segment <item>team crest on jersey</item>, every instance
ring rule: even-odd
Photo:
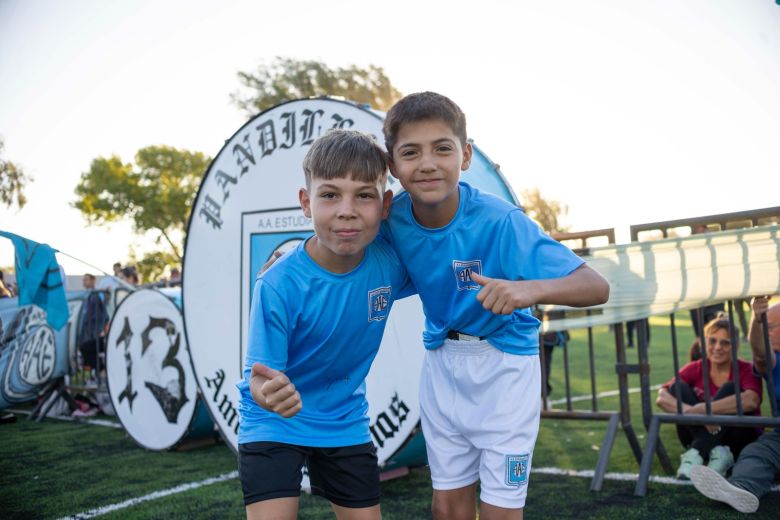
[[[461,261],[455,260],[452,262],[458,290],[478,290],[482,287],[472,279],[472,273],[482,274],[481,260]]]
[[[527,484],[529,454],[525,454],[521,455],[506,455],[506,466],[505,485],[517,487]]]
[[[386,319],[388,315],[390,305],[391,287],[381,287],[368,292],[368,318],[369,322],[373,320],[380,321]]]

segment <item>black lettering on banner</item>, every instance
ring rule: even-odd
[[[296,133],[295,122],[295,112],[286,112],[281,114],[282,122],[283,123],[282,132],[285,137],[285,142],[280,145],[280,148],[284,149],[288,149],[294,146]]]
[[[391,401],[390,410],[393,416],[397,417],[399,421],[399,425],[403,424],[408,416],[409,410],[408,406],[404,402],[400,400],[397,393],[395,393]]]
[[[219,403],[218,408],[223,417],[227,422],[228,426],[233,426],[234,433],[238,433],[239,424],[237,411],[232,403],[226,394],[219,394],[224,383],[225,375],[224,370],[218,369],[214,378],[204,378],[208,388],[213,388],[214,392],[212,398],[212,402]],[[222,396],[221,400],[218,398]]]
[[[324,111],[320,110],[312,111],[306,108],[302,113],[304,120],[303,124],[300,127],[301,135],[301,145],[303,146],[310,145],[320,134],[320,126],[315,127],[317,128],[316,136],[314,131],[316,122],[315,119],[323,117]]]
[[[254,156],[249,139],[249,133],[244,136],[245,147],[240,144],[235,144],[233,148],[233,153],[236,160],[237,164],[241,169],[240,175],[243,176],[248,171],[249,167],[246,163],[248,160],[254,167],[255,163]]]
[[[333,114],[330,118],[335,122],[331,128],[336,128],[340,129],[345,128],[350,128],[355,125],[353,119],[347,119],[342,117],[338,114]]]
[[[377,447],[382,448],[386,440],[394,437],[400,430],[400,426],[407,418],[409,411],[408,407],[404,401],[400,400],[396,392],[392,397],[390,406],[388,408],[389,413],[386,411],[381,412],[377,417],[375,423],[370,425],[369,429],[372,436]]]
[[[115,347],[119,347],[119,344],[124,343],[124,355],[126,366],[127,381],[125,389],[120,394],[117,401],[120,403],[127,397],[129,407],[132,413],[132,405],[134,400],[137,396],[137,391],[133,391],[132,380],[132,361],[129,349],[133,334],[129,324],[129,320],[126,315],[124,322],[123,328],[117,340]]]
[[[204,200],[204,202],[198,214],[206,219],[208,223],[212,224],[213,228],[221,228],[223,222],[220,215],[221,206],[214,201],[211,197],[207,195]]]
[[[178,396],[172,393],[168,388],[149,381],[145,381],[145,385],[150,391],[159,405],[169,423],[176,424],[182,407],[189,401],[185,391],[185,374],[182,366],[176,357],[180,347],[181,333],[177,331],[174,323],[166,318],[149,317],[149,323],[142,335],[142,357],[151,343],[150,336],[151,331],[156,328],[163,328],[169,341],[169,347],[160,368],[173,367],[178,373]]]
[[[215,175],[217,185],[222,186],[223,196],[223,204],[225,203],[229,195],[229,190],[227,186],[228,182],[233,184],[237,184],[237,178],[230,176],[223,171],[222,170],[218,170]]]
[[[47,380],[53,371],[53,357],[50,353],[54,351],[53,340],[53,335],[47,327],[41,327],[33,333],[24,346],[21,353],[19,370],[20,374],[25,381],[33,381],[42,382]],[[34,371],[34,375],[30,373]]]
[[[262,152],[261,158],[271,154],[276,150],[276,140],[273,121],[271,120],[267,120],[256,127],[259,133],[258,143]]]

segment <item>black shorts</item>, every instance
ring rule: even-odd
[[[375,446],[371,442],[360,445],[330,448],[315,448],[275,442],[253,442],[239,445],[239,470],[245,505],[269,499],[301,496],[302,465],[306,464],[313,494],[320,495],[337,505],[350,508],[361,508],[374,506],[380,502],[379,469]]]

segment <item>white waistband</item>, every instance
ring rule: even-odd
[[[441,348],[446,352],[464,355],[481,355],[498,350],[486,340],[462,341],[447,339],[446,338]]]

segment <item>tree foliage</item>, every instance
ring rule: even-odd
[[[374,108],[387,111],[401,97],[401,93],[393,86],[382,68],[374,65],[363,68],[353,65],[342,68],[331,68],[321,62],[313,60],[297,60],[289,58],[276,57],[270,64],[263,63],[253,72],[238,71],[238,76],[241,84],[248,92],[237,91],[230,95],[232,100],[239,108],[251,115],[287,100],[327,95],[338,96],[360,103],[367,103]]]
[[[135,253],[131,254],[131,263],[136,266],[138,272],[141,279],[144,283],[152,283],[161,279],[166,273],[166,268],[178,267],[181,263],[181,259],[168,251],[152,251],[144,254],[142,258],[138,260]]]
[[[568,212],[568,206],[558,201],[550,199],[544,199],[541,194],[538,188],[533,188],[522,192],[522,198],[523,206],[527,214],[543,228],[547,233],[560,232],[567,232],[568,228],[561,225],[559,218],[565,216]]]
[[[10,207],[15,204],[20,208],[24,206],[27,200],[23,192],[26,184],[32,180],[29,176],[25,175],[22,168],[12,162],[3,159],[2,154],[4,147],[4,142],[0,137],[0,204]]]
[[[84,173],[75,189],[77,200],[71,205],[80,210],[89,223],[101,225],[124,219],[131,219],[136,232],[158,231],[168,244],[173,255],[181,262],[180,244],[173,240],[176,232],[183,236],[200,181],[211,159],[200,152],[193,152],[166,146],[150,146],[137,151],[135,158],[135,165],[123,163],[119,157],[97,158],[92,161],[89,171]]]

